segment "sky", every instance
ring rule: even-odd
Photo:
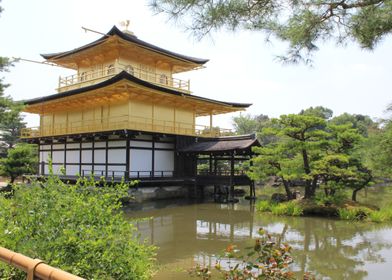
[[[183,27],[169,21],[166,15],[154,14],[147,5],[149,1],[141,0],[113,0],[109,1],[93,0],[2,0],[0,4],[4,9],[0,17],[0,55],[42,61],[40,53],[50,53],[70,50],[98,39],[100,35],[82,30],[82,26],[105,33],[115,24],[121,29],[120,21],[130,20],[130,29],[138,38],[166,49],[191,56],[210,59],[205,69],[182,73],[179,78],[190,79],[192,94],[218,100],[254,104],[244,114],[258,115],[263,114],[272,117],[278,117],[283,114],[296,113],[311,106],[322,106],[332,109],[335,116],[347,112],[353,114],[364,114],[376,119],[385,117],[385,107],[392,102],[392,40],[391,36],[384,39],[374,51],[361,50],[355,42],[348,42],[345,47],[337,46],[332,42],[319,44],[320,50],[314,55],[312,67],[304,65],[284,65],[275,60],[276,56],[284,53],[284,44],[278,42],[266,43],[264,35],[259,32],[241,31],[231,32],[223,31],[217,32],[198,41],[185,31]],[[9,72],[4,74],[5,82],[11,85],[5,92],[16,100],[28,99],[53,94],[57,86],[59,76],[72,75],[72,71],[57,67],[19,61]],[[214,117],[214,124],[226,128],[232,128],[232,117],[240,114],[234,113]],[[26,115],[26,120],[29,126],[39,126],[37,116]],[[206,124],[207,120],[200,120],[201,124]]]

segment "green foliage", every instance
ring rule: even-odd
[[[336,188],[347,187],[353,189],[353,199],[355,199],[355,193],[366,185],[370,183],[372,177],[370,171],[362,165],[357,151],[362,138],[358,131],[349,124],[337,125],[315,115],[327,115],[328,110],[324,108],[311,108],[303,111],[299,114],[283,115],[278,119],[272,119],[273,126],[263,129],[262,134],[274,136],[276,140],[264,146],[253,149],[257,156],[252,159],[253,165],[248,175],[255,180],[263,180],[271,176],[277,176],[283,183],[288,198],[294,198],[290,188],[297,185],[305,187],[305,198],[314,197],[316,189],[322,185],[326,188],[330,188],[329,194],[334,195]]]
[[[363,145],[363,150],[364,158],[365,162],[370,168],[374,170],[376,176],[383,177],[392,178],[392,121],[387,121],[383,127],[377,130],[371,132]]]
[[[316,44],[330,40],[335,41],[341,45],[345,42],[356,41],[362,48],[373,49],[377,43],[391,33],[392,27],[392,2],[388,0],[321,1],[317,0],[309,0],[293,1],[289,3],[275,0],[258,1],[226,0],[219,1],[197,0],[150,0],[150,6],[155,12],[168,14],[170,18],[179,21],[180,25],[193,32],[196,37],[201,38],[213,30],[219,30],[223,28],[230,30],[241,29],[264,32],[269,40],[272,36],[288,43],[289,47],[286,55],[279,57],[283,62],[310,62],[311,54],[319,48]]]
[[[365,137],[369,136],[368,135],[369,130],[372,130],[377,129],[377,123],[372,120],[369,116],[358,114],[352,114],[344,113],[340,115],[335,117],[331,120],[332,125],[333,124],[340,125],[349,124],[353,127],[351,128],[357,129],[360,134]]]
[[[6,176],[10,178],[10,182],[13,183],[17,177],[26,174],[31,174],[35,173],[37,166],[38,161],[36,148],[32,145],[26,144],[19,144],[13,148],[8,150],[6,158],[0,158],[0,175]]]
[[[261,200],[263,201],[259,201],[256,205],[256,209],[261,212],[271,212],[272,214],[282,216],[280,215],[291,216],[301,216],[303,213],[303,209],[300,204],[296,201],[291,201],[279,203],[277,203],[267,200]]]
[[[33,181],[30,185],[16,185],[14,195],[10,200],[0,196],[0,245],[33,258],[43,259],[48,264],[88,279],[150,279],[153,269],[154,247],[141,243],[137,236],[136,227],[124,217],[119,200],[127,195],[128,185],[120,184],[116,186],[99,186],[93,180],[81,179],[74,185],[64,183],[52,175],[43,183]],[[7,265],[1,265],[0,270],[1,279],[26,279],[25,275],[16,271]]]
[[[258,202],[257,201],[256,208],[257,210],[261,212],[270,212],[271,210],[271,206],[272,208],[273,204],[270,200],[262,200]]]
[[[288,216],[300,216],[303,214],[303,210],[301,206],[295,201],[287,201],[289,202],[278,203],[280,204],[271,205],[271,212],[275,215],[279,215],[279,216],[283,215]]]
[[[317,204],[318,205],[322,205],[326,206],[333,205],[339,206],[342,205],[345,200],[347,200],[347,193],[341,190],[342,189],[337,189],[337,191],[332,195],[326,195],[325,192],[320,192],[316,193],[315,200]]]
[[[325,107],[319,106],[315,106],[317,107],[311,107],[304,110],[301,110],[300,115],[306,115],[318,117],[323,119],[328,120],[333,117],[333,111],[330,109]]]
[[[233,117],[233,124],[236,134],[250,134],[259,132],[263,129],[261,128],[268,126],[270,122],[270,120],[268,116],[261,114],[256,116],[252,116],[248,114],[246,115],[242,115],[235,117]]]
[[[292,247],[288,244],[283,244],[268,233],[264,229],[259,229],[260,238],[256,239],[254,245],[245,249],[244,253],[237,249],[235,245],[229,245],[217,261],[214,268],[221,275],[223,279],[233,280],[238,279],[282,279],[295,279],[294,274],[290,269],[290,264],[294,263],[291,254]],[[212,275],[211,268],[198,265],[191,273],[203,279],[210,279]],[[306,273],[303,279],[315,279],[312,275]]]
[[[19,137],[21,128],[25,128],[25,124],[22,117],[20,113],[22,109],[23,105],[21,103],[15,102],[8,96],[4,96],[4,91],[9,85],[3,83],[3,77],[0,77],[0,153],[5,153],[7,149],[12,148],[15,144],[19,142]],[[8,71],[10,66],[12,65],[8,58],[0,57],[0,73]]]
[[[364,220],[368,218],[373,211],[373,210],[370,209],[366,207],[353,207],[349,206],[349,207],[340,208],[338,209],[339,217],[343,220],[349,220],[353,221]]]

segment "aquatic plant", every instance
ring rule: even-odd
[[[247,279],[251,280],[256,279],[264,279],[291,280],[296,279],[293,271],[290,270],[290,265],[294,262],[291,254],[292,248],[289,244],[277,242],[270,234],[263,229],[259,229],[260,238],[255,239],[253,246],[245,248],[246,252],[242,253],[235,245],[228,245],[222,254],[218,258],[213,271],[216,271],[224,279],[228,280]],[[195,268],[191,270],[191,274],[203,279],[204,280],[214,278],[211,267],[205,266],[198,264]],[[308,280],[315,279],[311,273],[305,273],[303,279]]]

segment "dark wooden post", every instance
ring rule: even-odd
[[[230,165],[230,178],[229,195],[229,201],[234,201],[234,151],[231,152]]]
[[[124,180],[127,181],[129,181],[130,175],[130,138],[127,130],[125,134],[126,144],[126,163],[125,172],[125,176]]]
[[[212,172],[212,154],[210,154],[209,157],[209,173],[211,176]]]

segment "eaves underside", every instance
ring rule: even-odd
[[[218,114],[232,112],[242,110],[250,106],[252,104],[226,102],[206,98],[177,91],[154,84],[148,82],[137,78],[124,71],[113,77],[112,78],[97,84],[60,93],[24,101],[27,106],[25,109],[26,112],[37,113],[42,113],[42,111],[47,111],[52,106],[54,111],[55,104],[69,104],[71,107],[73,101],[75,106],[86,105],[93,100],[90,98],[94,96],[104,104],[108,102],[113,98],[124,99],[132,98],[137,99],[149,99],[149,102],[154,102],[154,98],[157,103],[166,103],[170,104],[173,102],[197,108],[199,112],[199,116],[211,114]],[[76,104],[77,100],[84,100],[80,105]],[[59,108],[67,109],[65,105]]]

